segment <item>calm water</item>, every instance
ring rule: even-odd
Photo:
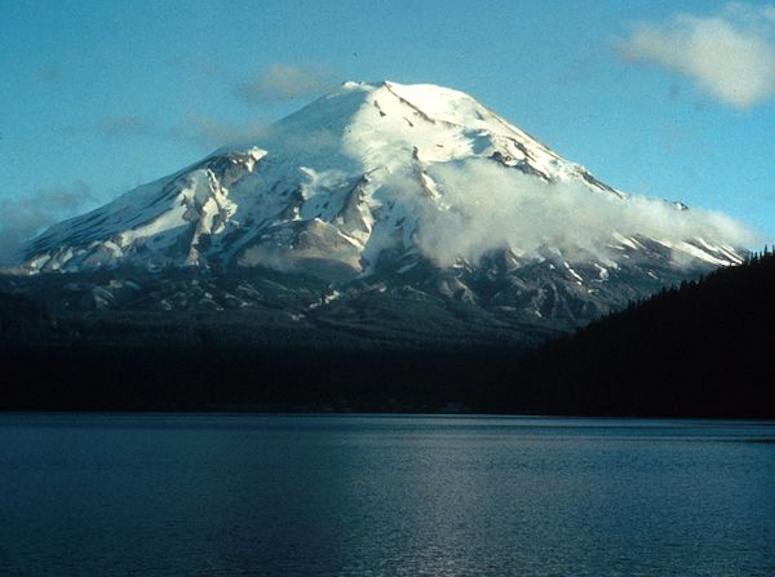
[[[32,415],[0,414],[0,576],[238,576],[242,575],[571,576],[775,576],[775,423],[743,422],[548,419],[468,417],[306,416],[198,416]]]

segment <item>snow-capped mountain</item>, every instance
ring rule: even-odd
[[[742,261],[733,226],[719,217],[687,209],[683,204],[632,197],[600,181],[579,165],[568,161],[462,92],[437,86],[350,82],[268,128],[254,143],[223,148],[197,163],[170,176],[131,191],[95,211],[53,226],[28,244],[21,270],[28,274],[136,269],[153,272],[191,266],[204,271],[270,270],[281,273],[304,273],[324,280],[329,288],[302,307],[306,316],[354,301],[365,293],[413,290],[437,298],[468,302],[492,312],[529,321],[552,316],[576,324],[705,269]],[[216,308],[223,305],[215,289],[209,292]],[[165,308],[175,307],[171,300],[159,297]]]

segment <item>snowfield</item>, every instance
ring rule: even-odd
[[[564,159],[463,92],[432,85],[403,85],[387,81],[379,83],[350,82],[268,128],[255,142],[222,148],[205,159],[170,176],[131,191],[99,209],[54,226],[29,243],[19,270],[27,274],[86,271],[128,264],[150,270],[173,266],[264,267],[286,271],[306,269],[310,262],[330,262],[355,279],[387,271],[407,275],[422,261],[443,269],[478,267],[481,260],[503,251],[513,268],[546,261],[555,262],[556,271],[583,285],[586,281],[578,264],[589,265],[597,282],[606,280],[619,263],[653,259],[654,243],[667,249],[674,267],[690,267],[698,262],[718,267],[741,262],[747,231],[721,215],[686,209],[682,204],[630,196],[598,180],[582,167]]]

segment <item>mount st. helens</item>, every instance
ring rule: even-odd
[[[58,309],[88,308],[149,311],[268,310],[302,326],[341,325],[349,330],[386,323],[411,331],[489,326],[524,335],[536,330],[572,328],[668,285],[717,267],[742,262],[738,241],[727,222],[678,204],[632,197],[597,180],[581,166],[565,160],[464,93],[432,85],[371,84],[350,82],[269,128],[250,145],[224,148],[182,171],[129,192],[97,210],[51,227],[28,244],[21,262],[0,288],[29,292]],[[432,322],[417,324],[427,314]]]

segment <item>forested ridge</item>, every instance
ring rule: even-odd
[[[594,322],[572,335],[555,340],[541,347],[523,361],[514,387],[504,387],[491,405],[495,409],[534,403],[539,406],[572,408],[581,413],[769,416],[775,418],[774,384],[770,367],[775,350],[775,256],[769,248],[760,253],[751,255],[746,263],[737,267],[720,269],[695,282],[686,282]]]
[[[775,417],[769,368],[775,348],[775,256],[767,249],[739,267],[721,269],[696,282],[687,282],[592,323],[573,335],[556,339],[532,350],[507,342],[502,344],[423,339],[370,340],[370,336],[298,332],[289,325],[256,326],[247,315],[240,323],[220,324],[217,316],[74,316],[52,317],[43,306],[17,295],[0,295],[0,408],[44,410],[302,410],[411,411],[463,410],[500,413],[741,417]]]

